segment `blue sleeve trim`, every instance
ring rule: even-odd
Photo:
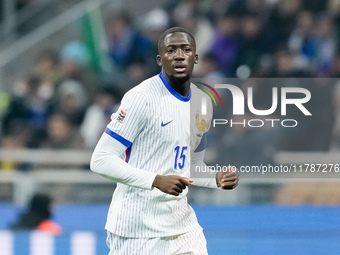
[[[199,145],[195,150],[194,152],[200,152],[206,149],[207,139],[206,133],[204,133],[202,137]]]
[[[105,133],[106,133],[120,142],[127,147],[130,147],[132,144],[133,143],[129,141],[118,134],[112,131],[107,127],[106,126]]]

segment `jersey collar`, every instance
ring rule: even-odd
[[[160,79],[164,82],[163,83],[169,92],[178,99],[184,102],[188,102],[190,100],[191,96],[191,88],[189,88],[189,95],[187,97],[183,96],[173,89],[166,79],[165,78],[162,73],[161,71],[159,75]]]

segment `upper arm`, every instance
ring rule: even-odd
[[[118,110],[111,117],[111,122],[107,126],[105,132],[113,138],[117,140],[127,147],[130,147],[133,142],[138,135],[144,128],[147,116],[146,110],[147,108],[147,102],[145,97],[143,94],[133,91],[129,91],[124,97]]]

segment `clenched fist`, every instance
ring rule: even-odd
[[[234,167],[223,167],[223,169],[219,172],[216,173],[216,181],[217,185],[223,189],[228,190],[236,188],[236,187],[238,184],[239,179],[239,175],[238,170]]]
[[[190,179],[185,177],[174,175],[162,176],[164,175],[157,175],[154,180],[152,187],[155,187],[165,193],[177,196],[181,193],[182,193],[185,188],[190,185],[190,183],[194,181]]]

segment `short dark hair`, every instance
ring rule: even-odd
[[[164,45],[164,40],[167,35],[172,34],[178,32],[184,33],[188,35],[191,39],[195,47],[196,47],[196,42],[194,36],[187,30],[181,27],[173,27],[163,32],[159,39],[158,44],[158,51],[160,52],[161,47]]]

